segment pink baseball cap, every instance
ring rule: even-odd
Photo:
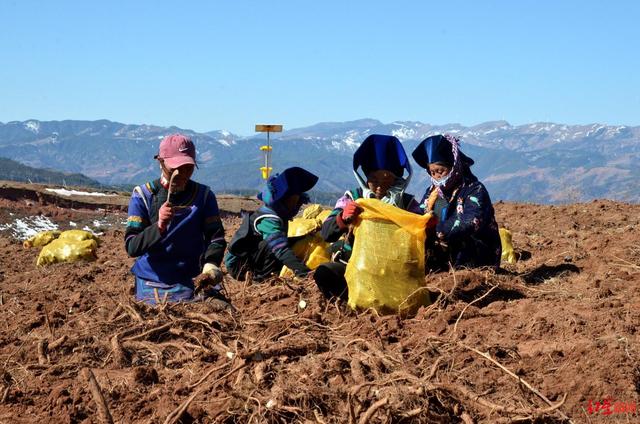
[[[167,167],[174,169],[186,164],[191,164],[196,165],[196,151],[195,146],[189,137],[179,134],[174,134],[167,136],[161,141],[157,158],[162,159]]]

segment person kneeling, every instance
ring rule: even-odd
[[[196,164],[196,150],[192,141],[183,135],[176,134],[165,137],[160,144],[159,153],[156,157],[160,164],[161,178],[134,188],[129,204],[127,225],[125,235],[125,245],[128,255],[137,258],[131,270],[135,277],[135,299],[152,305],[163,302],[173,302],[201,300],[208,297],[223,298],[219,293],[219,283],[224,279],[220,266],[226,245],[216,197],[209,187],[191,180]]]
[[[404,148],[398,139],[392,136],[374,134],[367,137],[353,155],[353,171],[359,187],[348,191],[337,201],[335,207],[322,226],[321,233],[325,241],[334,243],[331,248],[333,261],[320,265],[313,275],[318,287],[327,298],[338,297],[345,300],[349,297],[345,275],[347,263],[350,259],[354,238],[350,228],[361,211],[355,200],[360,199],[375,198],[383,202],[414,213],[422,214],[419,204],[412,195],[405,192],[411,178],[412,170]],[[361,167],[367,180],[358,171]]]
[[[232,277],[240,281],[244,280],[247,271],[251,273],[254,281],[262,281],[274,275],[278,275],[284,265],[291,269],[297,277],[304,277],[311,271],[293,252],[291,248],[295,240],[287,238],[288,223],[299,211],[302,205],[308,202],[309,198],[305,192],[309,191],[318,181],[318,177],[300,167],[292,167],[269,178],[266,188],[258,195],[258,199],[263,201],[264,205],[254,212],[245,215],[240,227],[231,240],[225,259],[225,263],[227,270]]]
[[[474,164],[473,160],[460,151],[458,138],[448,135],[435,135],[424,139],[411,154],[418,164],[427,170],[430,177],[430,184],[424,195],[422,205],[425,213],[433,213],[438,219],[438,223],[427,236],[427,271],[442,271],[452,268],[479,267],[486,266],[498,268],[501,257],[501,243],[493,206],[488,192],[485,187],[470,170],[470,166]]]

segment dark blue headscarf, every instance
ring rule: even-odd
[[[263,201],[266,205],[274,210],[279,216],[289,219],[296,215],[299,210],[291,211],[285,210],[282,200],[288,196],[299,194],[301,198],[299,202],[298,209],[303,204],[308,202],[308,197],[305,193],[315,186],[319,177],[304,169],[299,167],[292,167],[286,169],[281,173],[271,176],[268,180],[266,186],[261,193],[258,194],[258,199]]]
[[[385,170],[391,172],[396,176],[396,180],[387,193],[381,200],[386,203],[401,207],[404,191],[410,181],[412,174],[412,170],[409,160],[401,143],[396,137],[385,135],[374,134],[367,137],[355,152],[353,158],[353,172],[365,198],[375,197],[375,194],[368,188],[367,181],[367,176],[372,172],[379,170]],[[357,171],[361,167],[365,175],[364,177]],[[405,169],[408,175],[404,177]]]
[[[439,196],[444,198],[445,192],[450,192],[458,186],[466,173],[470,174],[469,167],[474,164],[473,160],[460,151],[459,146],[459,139],[448,134],[431,136],[422,141],[412,153],[413,157],[420,166],[424,168],[429,172],[429,164],[438,163],[450,167],[452,171],[444,178],[438,181],[431,176],[431,185],[437,189]]]
[[[386,170],[392,172],[398,177],[402,177],[405,169],[410,173],[410,163],[402,145],[396,137],[385,135],[374,134],[367,137],[355,152],[353,158],[353,168],[355,172],[360,166],[366,175],[377,170]]]
[[[449,167],[453,167],[455,163],[455,159],[454,154],[459,155],[460,159],[469,166],[473,165],[474,161],[459,150],[458,147],[459,140],[451,135],[442,135],[438,134],[424,139],[416,148],[412,154],[413,157],[420,166],[428,170],[429,164],[436,163],[440,163]]]

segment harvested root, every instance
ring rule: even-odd
[[[49,363],[49,359],[47,355],[47,343],[46,339],[40,339],[37,345],[38,363],[42,365],[48,364]]]
[[[100,420],[104,423],[113,424],[113,419],[103,395],[102,391],[92,371],[88,368],[84,368],[81,372],[81,376],[87,381],[91,393],[95,403],[96,403]]]
[[[111,339],[110,342],[112,349],[114,359],[114,363],[115,363],[117,367],[122,368],[128,365],[127,363],[126,356],[122,347],[120,343],[118,334],[114,334]]]
[[[65,334],[52,342],[48,344],[48,350],[51,351],[56,349],[61,346],[67,341],[68,338]]]

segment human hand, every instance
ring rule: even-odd
[[[362,211],[362,209],[356,202],[352,201],[346,205],[343,209],[341,214],[342,220],[346,223],[351,223]]]
[[[211,281],[215,284],[218,284],[223,281],[224,275],[223,271],[219,267],[212,263],[206,263],[203,268],[202,273],[207,274],[211,277]]]
[[[223,280],[224,274],[220,268],[213,264],[208,263],[203,267],[203,272],[194,278],[194,282],[195,292],[197,293],[207,288],[220,289],[217,287]]]
[[[174,215],[174,212],[172,207],[169,203],[165,202],[160,208],[159,210],[158,227],[163,234],[169,225]]]

